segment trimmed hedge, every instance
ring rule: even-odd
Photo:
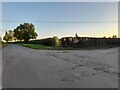
[[[90,47],[109,47],[120,46],[120,38],[82,38],[78,37],[77,40],[76,44],[75,42],[75,38],[69,37],[63,37],[65,38],[61,38],[61,46],[66,47],[75,47],[79,48]]]
[[[70,47],[77,48],[81,48],[94,47],[92,48],[96,47],[94,48],[99,47],[97,48],[102,47],[113,47],[120,46],[120,38],[91,38],[81,37],[77,37],[77,43],[76,40],[74,37],[66,37],[59,39],[55,37],[51,38],[48,38],[36,40],[32,40],[26,43],[30,44],[39,44],[47,46],[58,46],[58,45],[62,47]],[[26,42],[11,42],[14,43],[24,43]]]
[[[39,44],[49,46],[56,46],[57,44],[56,40],[53,38],[45,38],[47,39],[34,40],[29,41],[28,43],[33,44]]]

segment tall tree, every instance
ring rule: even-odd
[[[33,24],[31,23],[24,23],[22,24],[21,24],[14,29],[14,36],[19,40],[24,40],[26,42],[30,41],[28,40],[30,39],[34,39],[38,36],[36,32],[35,33],[35,28]]]
[[[3,40],[5,40],[7,43],[9,40],[9,35],[7,31],[5,33],[5,37],[4,35]]]
[[[14,37],[14,32],[11,30],[9,30],[9,41],[13,41]]]
[[[117,38],[117,35],[113,35],[112,38]]]
[[[76,32],[75,37],[78,38],[79,37]]]
[[[56,36],[53,37],[53,42],[55,46],[57,45],[58,47],[59,43],[59,38]]]

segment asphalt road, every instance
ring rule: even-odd
[[[10,44],[4,48],[2,52],[3,57],[2,58],[2,64],[3,68],[2,77],[2,87],[5,88],[117,88],[118,86],[118,48],[107,49],[103,50],[70,50],[62,51],[64,50],[59,51],[55,50],[36,50],[16,45]]]

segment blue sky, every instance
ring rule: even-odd
[[[83,2],[58,2],[38,2],[34,3],[26,2],[21,3],[23,2],[16,3],[14,2],[6,2],[2,3],[2,21],[3,19],[2,26],[3,33],[4,35],[4,31],[12,29],[12,30],[18,25],[21,23],[26,22],[32,23],[35,25],[36,31],[38,34],[39,35],[38,38],[43,38],[55,36],[63,37],[64,36],[74,36],[76,32],[80,36],[90,36],[101,37],[106,36],[108,37],[118,33],[118,22],[117,24],[118,19],[118,3],[116,2]]]

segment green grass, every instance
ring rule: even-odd
[[[17,44],[23,46],[34,49],[45,50],[64,50],[65,48],[57,46],[47,46],[36,44]]]

